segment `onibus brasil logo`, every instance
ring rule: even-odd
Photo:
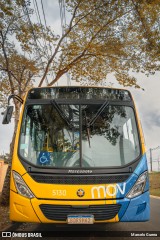
[[[91,188],[91,194],[93,199],[98,197],[99,198],[106,198],[104,197],[109,196],[111,197],[116,196],[116,195],[119,191],[122,195],[123,194],[125,193],[126,183],[124,183],[123,182],[122,187],[118,184],[109,184],[109,185],[105,187],[106,186],[96,186]]]

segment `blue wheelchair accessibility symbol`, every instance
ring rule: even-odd
[[[49,165],[50,163],[50,153],[49,152],[43,151],[44,152],[40,152],[37,162],[37,164],[42,165]]]

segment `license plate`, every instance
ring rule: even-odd
[[[94,216],[92,215],[68,215],[67,218],[67,223],[70,224],[93,224],[94,222]]]

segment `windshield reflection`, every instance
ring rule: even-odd
[[[98,104],[79,105],[69,104],[58,104],[54,101],[52,104],[42,105],[31,105],[27,107],[23,119],[19,148],[20,155],[27,161],[35,165],[46,167],[54,167],[61,168],[70,167],[74,168],[81,167],[101,167],[122,166],[132,161],[138,157],[140,153],[138,134],[134,113],[132,107],[122,106],[109,105],[108,101],[104,105]]]

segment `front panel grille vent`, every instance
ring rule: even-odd
[[[49,174],[45,174],[29,173],[32,178],[37,182],[41,183],[56,184],[72,184],[70,185],[76,184],[74,185],[83,184],[88,185],[97,184],[101,184],[118,183],[123,182],[127,180],[130,175],[129,174],[105,175],[83,175],[62,175],[52,174],[54,175]]]
[[[78,214],[93,214],[96,221],[104,220],[108,220],[111,219],[115,217],[119,211],[121,206],[120,204],[115,204],[99,205],[81,206],[59,205],[46,204],[42,204],[39,206],[42,212],[47,219],[61,221],[66,221],[67,219],[67,215]]]

